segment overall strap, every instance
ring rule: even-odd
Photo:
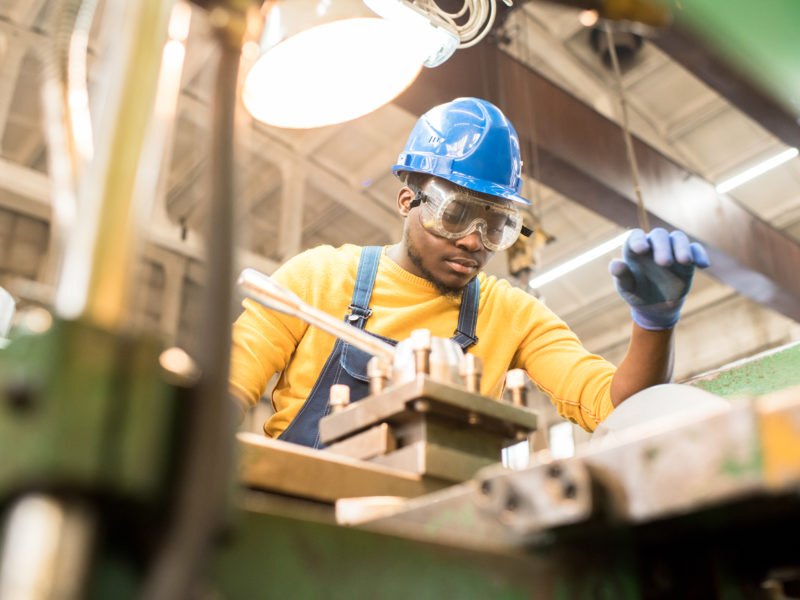
[[[362,248],[352,299],[346,319],[349,323],[363,330],[367,320],[371,316],[372,312],[369,305],[383,247],[377,246],[366,246]]]
[[[464,290],[462,297],[457,328],[452,339],[465,351],[471,346],[477,343],[478,339],[475,335],[477,317],[478,313],[480,288],[477,277],[472,279]]]

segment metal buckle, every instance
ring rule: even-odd
[[[350,304],[348,308],[350,312],[347,316],[347,321],[354,322],[362,318],[367,320],[372,314],[372,309],[368,308],[365,311],[363,308]]]

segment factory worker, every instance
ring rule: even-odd
[[[477,98],[460,98],[430,110],[418,120],[392,172],[401,180],[396,205],[405,222],[401,240],[387,247],[319,246],[290,259],[272,275],[273,279],[299,296],[303,301],[393,344],[409,337],[412,329],[429,329],[434,336],[450,338],[482,360],[481,394],[500,399],[507,369],[522,368],[550,398],[562,416],[590,431],[629,396],[650,386],[670,381],[673,358],[673,332],[695,268],[709,265],[704,249],[679,232],[633,230],[623,249],[624,260],[612,263],[610,270],[622,298],[630,305],[633,322],[629,349],[618,367],[587,351],[570,329],[535,297],[501,279],[481,272],[494,254],[510,247],[525,230],[520,209],[530,202],[519,195],[522,183],[519,144],[515,129],[496,106]],[[274,373],[281,373],[271,397],[275,412],[263,426],[267,436],[319,448],[318,422],[326,413],[331,384],[349,384],[351,401],[367,396],[366,353],[304,322],[244,300],[244,310],[234,324],[230,388],[245,409],[258,401]]]

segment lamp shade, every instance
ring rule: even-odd
[[[267,15],[260,43],[260,56],[247,75],[243,92],[243,104],[255,119],[274,126],[293,128],[309,128],[345,122],[368,113],[389,102],[411,84],[432,52],[428,32],[423,29],[412,29],[400,21],[380,18],[360,0],[284,0],[273,5]]]

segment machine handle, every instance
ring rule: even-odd
[[[246,268],[240,274],[237,283],[242,292],[249,298],[268,308],[296,317],[333,335],[374,356],[378,356],[392,363],[395,355],[395,348],[391,345],[314,307],[307,304],[295,294],[274,281],[268,276],[252,268]]]

